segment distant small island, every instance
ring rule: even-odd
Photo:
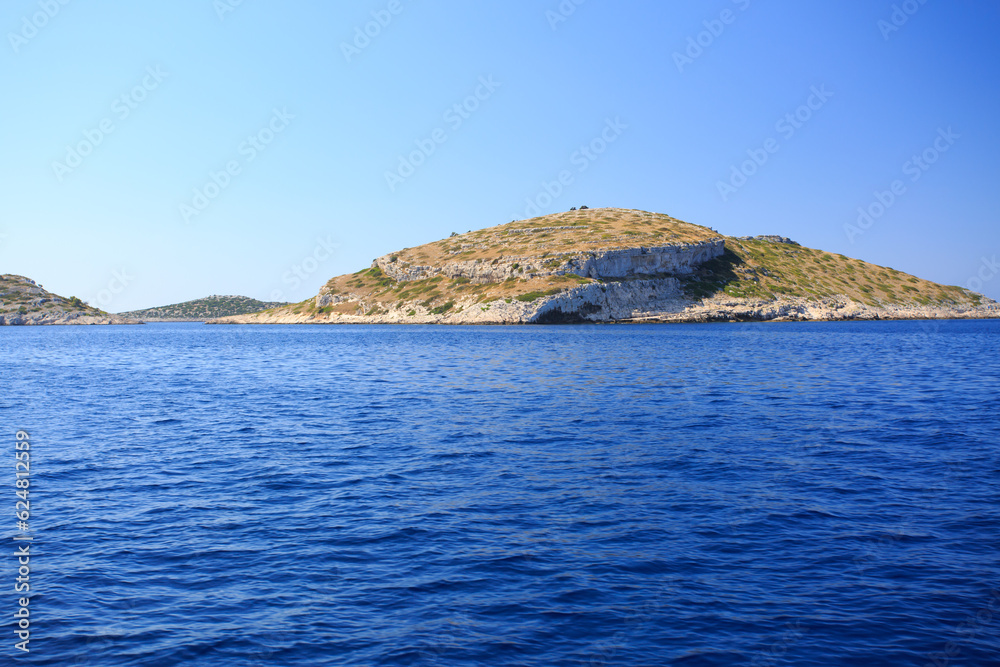
[[[368,269],[331,279],[313,299],[259,313],[221,318],[213,323],[338,323],[495,324],[618,322],[681,322],[990,318],[1000,317],[997,302],[961,287],[940,285],[893,269],[807,247],[779,235],[733,237],[662,214],[620,208],[583,208],[464,233],[376,258]]]
[[[286,302],[264,302],[245,296],[221,295],[214,295],[171,305],[119,313],[121,316],[146,322],[194,321],[203,321],[215,318],[249,314],[290,304]]]

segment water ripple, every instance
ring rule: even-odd
[[[996,620],[1000,615],[1000,504],[1000,322],[943,322],[931,332],[914,322],[601,327],[209,327],[191,324],[108,327],[0,329],[0,416],[8,431],[25,428],[32,437],[32,519],[38,556],[32,560],[32,665],[130,665],[926,665],[948,655],[950,665],[1000,665]],[[5,581],[14,577],[10,558],[3,560]]]

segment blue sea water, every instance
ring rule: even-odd
[[[531,327],[223,326],[156,324],[133,327],[0,327],[0,431],[3,435],[4,555],[0,564],[1,663],[42,665],[824,665],[998,665],[1000,653],[1000,321],[894,322]],[[14,650],[14,433],[21,428],[31,436],[31,653]]]

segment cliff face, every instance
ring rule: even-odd
[[[671,274],[680,275],[692,274],[702,264],[723,254],[725,249],[724,240],[719,238],[700,243],[692,244],[680,244],[655,247],[628,248],[592,254],[588,257],[577,258],[570,262],[568,271],[582,276],[597,279],[625,278],[641,275]]]
[[[782,236],[722,237],[716,231],[657,214],[619,209],[593,209],[553,215],[476,231],[378,257],[369,269],[330,280],[312,300],[255,314],[216,320],[221,323],[398,323],[495,324],[635,321],[694,322],[706,321],[884,319],[1000,316],[995,302],[962,288],[939,285],[891,269],[804,247]]]
[[[724,240],[719,238],[698,243],[600,250],[574,253],[561,253],[544,257],[530,256],[506,256],[486,261],[479,259],[444,263],[436,266],[413,265],[392,254],[376,258],[372,265],[394,280],[403,282],[422,280],[440,275],[454,279],[463,277],[480,284],[497,283],[510,279],[526,278],[531,279],[565,275],[570,273],[589,278],[625,278],[640,275],[669,274],[689,274],[706,261],[722,255],[724,251]]]

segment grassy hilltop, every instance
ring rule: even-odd
[[[545,268],[558,269],[565,257],[613,248],[700,242],[719,238],[719,234],[710,229],[682,222],[668,215],[621,209],[584,209],[534,218],[461,234],[413,248],[407,248],[392,254],[389,261],[434,266],[450,261],[473,261],[490,262],[504,258],[538,258]],[[371,303],[377,315],[387,305],[412,302],[440,314],[447,312],[462,298],[472,296],[480,303],[498,299],[513,299],[525,302],[560,293],[574,286],[598,282],[593,279],[569,272],[545,277],[532,277],[531,272],[514,261],[512,267],[520,273],[519,277],[494,283],[477,283],[465,277],[449,278],[439,275],[412,281],[395,281],[375,267],[331,279],[320,292],[332,294],[358,294],[366,304]],[[293,306],[292,312],[362,314],[357,305],[349,302],[337,306],[317,307],[311,299]]]
[[[612,208],[570,211],[468,232],[378,258],[370,268],[331,279],[315,298],[232,322],[348,322],[352,321],[413,322],[485,322],[542,321],[535,316],[557,301],[561,310],[576,308],[586,320],[656,319],[701,321],[707,319],[834,319],[897,317],[979,316],[994,302],[963,288],[941,285],[889,268],[803,246],[779,237],[736,238],[662,214]],[[691,252],[716,244],[719,255],[674,271],[603,276],[581,268],[588,258],[605,258],[624,253]],[[631,309],[631,315],[600,315]],[[504,304],[527,306],[515,312]],[[648,309],[639,300],[656,303]],[[819,311],[832,308],[829,317]]]

